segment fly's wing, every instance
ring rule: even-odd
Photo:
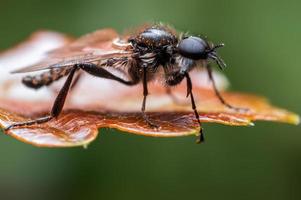
[[[130,48],[130,44],[118,42],[117,46],[114,42],[118,36],[118,35],[114,30],[110,29],[102,29],[83,36],[74,41],[67,45],[49,52],[45,55],[44,59],[33,65],[29,66],[14,71],[11,73],[23,73],[61,67],[70,66],[75,64],[96,62],[100,62],[109,58],[130,57],[131,53]]]

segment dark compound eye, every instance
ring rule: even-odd
[[[191,36],[191,37],[186,38],[181,41],[178,46],[179,53],[185,57],[197,60],[198,59],[206,59],[208,55],[207,56],[207,51],[209,48],[207,42],[200,38]]]

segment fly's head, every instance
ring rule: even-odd
[[[211,45],[205,40],[199,37],[191,36],[190,37],[186,37],[181,40],[177,46],[178,52],[181,56],[197,61],[198,60],[204,60],[211,59],[215,61],[219,67],[220,69],[224,69],[226,66],[225,62],[220,58],[216,51],[216,49],[217,49],[224,46],[224,44],[212,45]]]

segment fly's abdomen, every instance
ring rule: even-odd
[[[72,68],[73,67],[66,67],[62,68],[58,68],[50,69],[49,71],[42,73],[38,75],[31,76],[27,76],[22,79],[22,83],[28,87],[36,89],[38,89],[44,86],[47,86],[56,81],[67,75],[68,75]]]

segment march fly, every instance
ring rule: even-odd
[[[187,86],[187,95],[191,100],[191,106],[200,127],[198,141],[203,142],[204,138],[198,111],[197,110],[192,89],[193,85],[189,73],[193,69],[200,67],[207,68],[208,76],[211,81],[217,97],[224,106],[235,110],[239,109],[226,102],[216,87],[212,73],[211,67],[208,61],[213,60],[221,70],[227,66],[217,53],[217,49],[224,46],[224,44],[215,45],[204,38],[188,35],[179,35],[171,28],[162,24],[148,26],[129,36],[122,37],[117,35],[112,29],[103,29],[83,36],[67,45],[52,51],[48,53],[46,58],[38,63],[12,72],[13,73],[23,73],[44,70],[46,70],[37,75],[31,76],[25,76],[21,81],[28,87],[36,89],[49,85],[65,76],[67,77],[54,102],[50,113],[46,116],[28,121],[14,123],[5,128],[6,131],[13,128],[45,123],[59,116],[62,111],[70,87],[74,85],[80,73],[85,72],[94,76],[101,78],[114,80],[126,85],[131,86],[142,83],[143,87],[143,97],[141,109],[141,116],[149,126],[155,129],[161,129],[158,125],[149,118],[146,112],[146,102],[148,94],[148,83],[156,78],[159,71],[163,71],[164,77],[164,84],[167,88],[180,84],[185,78]],[[125,76],[119,76],[112,72],[112,70],[117,70]]]

